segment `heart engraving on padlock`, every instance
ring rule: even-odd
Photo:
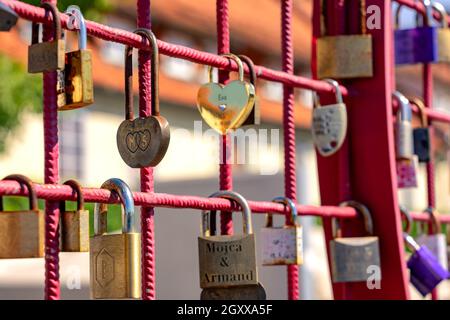
[[[254,92],[254,88],[251,84],[237,80],[229,83],[225,86],[217,83],[208,83],[201,86],[198,92],[197,101],[197,107],[202,117],[208,125],[220,133],[224,134],[232,128],[241,126],[252,110],[255,97]]]
[[[139,148],[141,151],[145,151],[148,149],[150,142],[151,136],[150,131],[146,129],[142,131],[133,132],[129,132],[126,137],[126,141],[127,147],[130,152],[135,153]]]

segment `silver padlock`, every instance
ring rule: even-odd
[[[298,221],[298,215],[295,203],[290,199],[286,197],[277,197],[271,201],[284,204],[290,208],[291,218],[288,224],[280,227],[273,227],[273,216],[270,212],[266,216],[266,227],[261,229],[262,259],[262,264],[266,266],[283,265],[300,265],[303,261],[302,228]]]
[[[337,152],[342,145],[345,139],[347,131],[347,115],[346,106],[343,101],[342,95],[337,81],[330,79],[323,79],[335,88],[336,100],[336,104],[321,106],[317,93],[314,93],[314,107],[312,117],[312,135],[313,141],[320,155],[325,156],[329,156]]]
[[[396,158],[399,160],[411,160],[414,154],[412,126],[412,112],[410,104],[408,99],[404,95],[397,91],[392,94],[397,101],[399,107],[397,112],[396,131]]]

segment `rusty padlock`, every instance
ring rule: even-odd
[[[28,49],[28,73],[39,73],[49,71],[65,70],[65,42],[62,38],[62,32],[59,13],[55,5],[45,1],[41,6],[46,9],[46,12],[52,14],[53,22],[54,36],[52,41],[44,42],[39,43],[39,24],[34,22],[32,25],[32,43]]]
[[[150,42],[152,48],[151,67],[151,105],[152,115],[147,117],[139,117],[134,120],[133,103],[132,76],[133,72],[132,59],[133,47],[127,46],[125,50],[125,99],[126,119],[120,125],[117,132],[117,144],[119,152],[122,158],[127,165],[133,168],[153,167],[159,164],[165,155],[169,145],[170,139],[170,131],[169,124],[165,118],[159,114],[159,86],[158,82],[159,66],[159,54],[156,36],[148,29],[138,28],[134,32]]]
[[[414,97],[409,99],[410,103],[414,104],[418,107],[421,120],[421,127],[413,129],[414,154],[418,157],[418,161],[426,163],[430,161],[431,155],[431,145],[428,118],[426,112],[426,108],[424,102],[420,98]]]
[[[2,180],[12,180],[17,181],[28,189],[29,203],[30,209],[17,211],[4,211],[2,199],[0,196],[0,258],[38,258],[44,256],[44,241],[45,237],[44,230],[44,213],[38,207],[37,195],[31,180],[23,175],[14,174],[6,177]]]
[[[252,110],[245,120],[241,126],[245,126],[260,125],[260,109],[258,96],[256,94],[257,77],[254,63],[248,56],[242,55],[238,55],[242,62],[246,64],[249,70],[249,82],[253,85],[254,89],[254,102]],[[236,129],[237,127],[233,128]]]
[[[69,180],[63,183],[70,186],[73,189],[77,196],[77,209],[73,211],[66,211],[65,201],[60,201],[60,212],[61,222],[60,226],[61,242],[61,252],[89,252],[89,210],[84,210],[84,197],[82,193],[80,184],[74,180]]]
[[[262,262],[262,264],[266,266],[279,265],[300,265],[303,261],[302,236],[302,228],[298,221],[298,216],[295,203],[290,199],[286,197],[277,197],[271,201],[284,204],[290,208],[291,217],[289,223],[281,227],[273,227],[273,215],[269,213],[266,216],[266,227],[261,229]]]

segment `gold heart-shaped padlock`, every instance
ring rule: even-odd
[[[223,55],[229,57],[238,64],[239,70],[239,80],[232,81],[225,85],[212,82],[212,67],[210,66],[208,71],[209,77],[209,82],[201,86],[198,92],[197,99],[197,107],[202,117],[209,126],[222,134],[226,134],[231,129],[237,128],[243,124],[254,107],[255,97],[255,89],[253,85],[244,80],[244,69],[241,61],[237,56],[230,54]]]

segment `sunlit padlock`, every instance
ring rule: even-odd
[[[413,148],[412,119],[412,110],[408,99],[404,95],[397,91],[393,92],[393,97],[398,101],[398,107],[396,123],[396,159],[405,159],[410,160],[414,155]]]
[[[288,198],[284,197],[278,197],[272,200],[273,202],[282,203],[288,206],[291,214],[289,223],[280,227],[273,227],[273,215],[269,213],[266,216],[266,227],[261,229],[262,262],[262,264],[266,266],[275,265],[298,265],[302,264],[303,260],[302,235],[302,228],[298,221],[298,216],[296,206],[294,202]]]
[[[412,29],[399,29],[399,18],[402,5],[398,5],[396,13],[396,30],[394,31],[395,53],[395,62],[397,65],[438,62],[438,30],[439,28],[431,26],[432,20],[432,4],[430,0],[422,0],[422,2],[425,7],[425,13],[423,16],[423,26],[417,26]]]
[[[32,25],[32,43],[28,49],[28,73],[39,73],[49,71],[63,70],[65,66],[65,42],[62,38],[62,32],[59,13],[55,5],[45,1],[41,6],[45,8],[47,13],[50,13],[52,16],[54,36],[52,41],[44,42],[39,43],[39,24],[34,22]]]
[[[5,4],[1,3],[0,4],[0,31],[8,31],[15,25],[16,25],[18,17],[17,13]]]
[[[73,189],[77,196],[77,210],[67,211],[66,208],[65,201],[60,201],[60,212],[61,222],[60,227],[61,241],[60,245],[63,252],[89,252],[89,210],[84,210],[84,199],[80,184],[74,180],[69,180],[63,183],[70,186]]]
[[[353,207],[364,219],[365,230],[368,236],[360,237],[353,237],[343,238],[341,234],[341,230],[336,219],[332,219],[333,229],[333,240],[330,241],[330,258],[332,269],[332,279],[334,283],[349,282],[356,282],[367,281],[370,274],[370,269],[374,267],[378,267],[380,271],[380,276],[379,280],[381,280],[381,271],[379,247],[379,238],[373,235],[373,225],[370,212],[367,207],[355,201],[346,201],[339,206],[346,206]]]
[[[441,25],[438,31],[438,62],[450,62],[450,29],[448,26],[448,15],[445,8],[441,3],[434,1],[433,4],[433,8],[439,12],[441,16]]]
[[[28,190],[30,210],[8,211],[4,211],[2,198],[0,196],[0,258],[36,258],[44,256],[44,243],[45,239],[44,228],[44,212],[38,209],[38,202],[36,193],[32,181],[23,175],[16,174],[5,177],[3,180],[13,180],[19,182],[23,189],[25,186]]]
[[[245,120],[241,126],[245,126],[260,125],[260,106],[258,96],[256,95],[257,81],[257,77],[255,67],[253,62],[248,56],[242,55],[237,56],[240,58],[242,62],[246,64],[249,70],[249,82],[253,85],[254,89],[254,94],[255,94],[253,106],[252,110]]]
[[[92,104],[94,101],[94,94],[92,70],[92,56],[91,52],[87,47],[87,33],[84,18],[80,10],[77,6],[72,5],[67,8],[66,13],[69,14],[68,28],[71,30],[75,30],[75,20],[79,29],[79,35],[78,50],[66,53],[65,56],[64,86],[65,100],[58,104],[58,110],[69,110],[83,107]]]
[[[90,238],[90,267],[91,297],[95,299],[139,299],[141,296],[141,234],[137,232],[136,219],[133,196],[131,191],[127,184],[118,178],[113,178],[106,181],[102,184],[101,188],[110,190],[114,194],[119,197],[123,207],[122,215],[122,233],[116,234],[107,233],[107,225],[108,215],[107,204],[97,204],[94,213],[94,236]]]
[[[321,7],[321,37],[317,39],[317,77],[320,79],[328,78],[341,79],[352,78],[373,77],[373,61],[372,36],[367,34],[365,1],[359,0],[361,7],[360,16],[361,22],[361,34],[329,36],[326,35],[324,14],[325,6]]]
[[[244,233],[240,235],[215,235],[216,212],[202,211],[202,236],[198,237],[200,286],[203,290],[201,295],[201,299],[209,300],[214,299],[248,299],[253,300],[266,299],[265,290],[258,281],[258,277],[256,263],[255,240],[252,229],[251,212],[250,208],[246,200],[240,194],[230,191],[220,191],[211,195],[210,197],[224,198],[235,201],[241,206],[243,218],[243,229]]]
[[[321,106],[317,93],[314,93],[314,107],[312,115],[312,135],[313,141],[320,155],[325,156],[329,156],[337,152],[342,145],[345,139],[347,131],[347,113],[346,106],[343,100],[339,85],[335,80],[329,79],[323,80],[334,86],[336,97],[336,104]]]
[[[423,101],[419,98],[410,98],[410,102],[418,107],[421,120],[421,127],[413,129],[414,152],[417,157],[419,162],[424,162],[426,163],[430,161],[431,154],[431,150],[430,135],[428,124],[428,119]]]
[[[430,216],[432,222],[431,223],[432,228],[429,232],[420,234],[416,239],[419,245],[427,247],[430,251],[437,259],[444,269],[448,270],[447,242],[446,235],[442,233],[441,224],[438,219],[438,212],[434,209],[429,207],[425,210]]]

